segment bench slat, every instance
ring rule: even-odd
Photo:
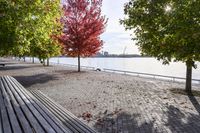
[[[5,88],[8,93],[10,97],[10,99],[12,103],[18,119],[19,119],[20,123],[20,125],[21,125],[24,132],[27,133],[32,133],[33,132],[31,127],[29,123],[25,117],[25,116],[22,111],[20,107],[12,93],[10,89],[8,88],[11,86],[8,86]],[[4,83],[6,83],[5,81]]]
[[[60,111],[60,113],[64,113],[62,114],[66,117],[64,118],[69,117],[67,118],[74,120],[71,122],[74,122],[76,126],[80,127],[80,128],[88,133],[90,132],[91,133],[96,133],[95,131],[80,120],[73,114],[67,110],[62,107],[61,105],[57,104],[52,100],[45,95],[40,91],[39,90],[39,94],[43,95],[44,98]]]
[[[11,127],[9,121],[9,119],[6,109],[4,102],[4,99],[2,93],[2,89],[0,91],[0,103],[1,111],[0,109],[1,113],[0,111],[2,118],[2,129],[4,133],[11,133],[12,132]],[[2,87],[0,85],[0,87],[1,89]]]
[[[0,107],[0,133],[3,133],[2,122],[1,109],[1,105]],[[1,92],[0,91],[0,93],[1,93]]]
[[[4,68],[5,64],[1,63],[0,63],[0,66],[1,64]]]
[[[43,117],[32,104],[30,100],[31,100],[31,99],[24,96],[19,89],[18,85],[17,87],[13,88],[16,89],[18,89],[17,92],[19,96],[23,99],[26,105],[30,110],[35,117],[39,122],[40,124],[45,130],[46,131],[49,133],[55,133],[54,129],[51,127]],[[17,85],[12,82],[8,82],[14,86],[15,86]]]
[[[26,100],[25,102],[18,94],[14,88],[14,86],[9,82],[8,84],[10,88],[10,89],[13,93],[14,96],[22,109],[28,120],[35,131],[37,133],[45,133],[45,132],[44,130],[38,122],[36,118],[34,116],[29,109],[26,104],[30,102],[27,102],[25,105]]]
[[[39,91],[31,91],[31,93],[24,88],[17,80],[12,77],[7,76],[0,77],[0,133],[57,133],[97,133],[88,126],[82,122],[74,115],[57,104],[50,99]]]
[[[55,109],[50,108],[49,106],[52,106],[48,104],[49,105],[45,107],[48,108],[54,115],[60,119],[62,119],[62,122],[63,123],[71,130],[73,131],[71,132],[77,133],[82,132],[80,133],[84,132],[88,132],[89,131],[84,128],[83,129],[79,128],[81,127],[80,124],[75,121],[77,123],[71,123],[75,120],[72,118],[69,119],[68,117],[65,119],[62,118],[65,118],[65,116],[57,110]],[[13,82],[17,83],[19,86],[24,87],[22,85],[17,82],[13,79]],[[39,100],[38,97],[37,99]],[[80,126],[75,126],[78,125]]]
[[[5,90],[5,88],[9,87],[8,86],[0,80],[0,82],[2,90],[2,94],[4,98],[4,102],[7,109],[11,125],[14,133],[22,133],[22,131],[19,124],[16,116],[12,106],[10,102],[10,100],[9,96]]]
[[[59,119],[60,117],[63,119],[61,120],[65,122],[65,124],[69,123],[71,126],[77,130],[78,128],[78,131],[83,132],[94,133],[95,131],[90,128],[79,120],[78,118],[68,111],[64,109],[53,101],[43,94],[42,92],[38,91],[32,91],[35,95],[33,96],[37,97],[37,99],[41,100],[42,103],[48,107],[52,109],[55,114],[56,115],[60,116]]]
[[[39,99],[42,103],[43,101],[44,107],[45,105],[47,109],[48,108],[58,119],[62,121],[65,126],[69,128],[72,132],[77,133],[81,132],[83,130],[79,129],[81,128],[75,127],[74,126],[71,122],[71,120],[67,118],[66,120],[65,117],[65,116],[59,114],[57,110],[56,109],[52,109],[55,107],[51,107],[51,105],[47,103],[42,100],[41,101],[41,96],[40,99],[35,95],[34,96],[38,98],[36,99]]]
[[[54,129],[60,133],[61,132],[67,132],[72,133],[69,129],[61,125],[63,124],[57,120],[44,106],[45,105],[40,105],[42,104],[38,102],[37,99],[34,99],[34,101],[36,104],[37,108],[41,108],[39,110],[41,113],[45,118],[51,125]]]
[[[62,127],[62,123],[59,123],[59,121],[45,108],[35,97],[34,98],[32,94],[27,92],[18,82],[15,82],[17,81],[10,78],[8,79],[13,81],[11,82],[13,82],[20,86],[18,86],[20,91],[27,97],[29,97],[29,98],[31,102],[35,107],[41,114],[49,123],[55,130],[56,131],[60,133],[65,132],[70,132],[68,133],[72,132],[68,129],[66,129],[63,125]]]

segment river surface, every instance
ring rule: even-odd
[[[88,66],[103,69],[103,68],[130,71],[146,73],[153,74],[165,75],[168,76],[185,77],[186,71],[186,67],[184,63],[178,62],[173,62],[169,64],[171,65],[163,65],[161,61],[159,61],[154,58],[81,58],[81,65],[84,66]],[[77,58],[59,57],[55,57],[50,59],[50,62],[66,64],[77,65]],[[193,69],[193,79],[200,79],[200,62],[197,63],[198,68],[197,69]]]

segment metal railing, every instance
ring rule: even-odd
[[[152,74],[139,72],[129,71],[122,70],[112,69],[103,68],[102,71],[108,72],[121,73],[121,74],[134,75],[140,77],[145,77],[149,78],[148,77],[156,79],[161,79],[168,80],[166,79],[173,81],[173,82],[184,81],[187,79],[182,77],[168,76],[156,74]],[[55,65],[60,65],[64,66],[77,67],[77,65],[70,64],[66,64],[58,62],[49,62],[50,64]],[[85,66],[81,66],[81,68],[93,70],[95,70],[95,67]],[[196,83],[200,84],[200,79],[192,79],[192,83]]]
[[[165,79],[163,80],[172,79],[170,80],[174,82],[179,81],[184,81],[187,79],[182,77],[168,76],[156,74],[143,73],[139,72],[127,71],[121,70],[111,69],[103,68],[103,71],[107,72],[122,73],[120,74],[134,75],[140,77],[140,76],[153,78],[156,79]],[[192,79],[193,83],[196,83],[200,84],[200,79]]]
[[[79,65],[68,64],[60,63],[50,62],[50,64],[55,65],[59,65],[73,67],[77,67]],[[86,69],[95,70],[95,67],[85,66],[81,66],[81,68]]]

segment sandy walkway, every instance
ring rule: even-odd
[[[90,71],[84,71],[80,73],[76,72],[76,69],[72,68],[58,66],[48,67],[43,67],[39,64],[23,63],[14,63],[10,61],[14,64],[10,64],[4,68],[0,67],[0,75],[11,75],[13,76],[28,89],[38,89],[40,90],[65,108],[70,111],[81,119],[85,119],[86,123],[99,132],[110,132],[115,133],[122,132],[126,133],[139,132],[143,133],[156,132],[200,132],[200,119],[199,115],[200,111],[200,98],[190,97],[171,93],[168,89],[175,88],[184,88],[184,84],[178,83],[173,83],[165,81],[142,78],[132,76],[109,73]],[[200,85],[196,85],[194,89],[200,89]]]

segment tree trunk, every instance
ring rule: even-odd
[[[25,61],[26,61],[24,56],[23,58],[25,63]]]
[[[80,72],[80,55],[78,55],[78,72]]]
[[[32,63],[34,63],[34,57],[32,57]]]
[[[186,84],[185,89],[187,93],[191,93],[192,92],[191,88],[192,89],[191,85],[192,77],[192,66],[188,61],[186,64],[187,69],[186,72]]]
[[[49,58],[47,58],[47,66],[49,66]]]
[[[43,66],[45,66],[45,59],[41,59],[43,60]]]

